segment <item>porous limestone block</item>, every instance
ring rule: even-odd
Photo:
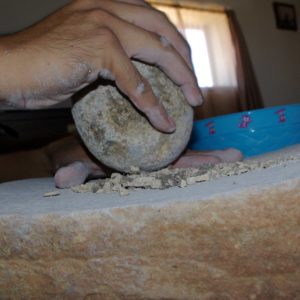
[[[176,132],[169,134],[160,132],[153,128],[149,122],[113,84],[101,85],[96,89],[84,96],[81,100],[74,104],[72,112],[78,132],[87,147],[94,156],[103,163],[112,168],[120,171],[129,172],[136,167],[142,170],[149,171],[157,170],[166,166],[172,162],[180,155],[187,145],[191,133],[193,121],[193,111],[186,101],[180,88],[170,81],[165,74],[155,67],[135,62],[135,64],[140,73],[149,81],[156,96],[166,109],[168,113],[174,120],[176,124]]]

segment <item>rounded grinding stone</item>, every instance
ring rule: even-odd
[[[96,89],[90,92],[73,105],[72,112],[76,127],[82,139],[89,150],[99,161],[112,168],[122,172],[131,173],[134,169],[138,168],[145,171],[152,171],[160,169],[172,163],[182,152],[185,148],[189,140],[193,123],[193,111],[179,88],[162,72],[158,68],[135,62],[134,63],[141,74],[149,81],[156,96],[166,109],[167,113],[173,118],[176,124],[176,132],[169,134],[160,132],[155,129],[149,122],[130,102],[116,87],[112,81],[110,85],[101,85]]]

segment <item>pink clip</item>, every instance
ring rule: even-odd
[[[214,122],[210,122],[205,125],[207,128],[208,126],[209,132],[210,135],[214,135],[216,132],[215,127],[213,126],[215,126]]]
[[[285,109],[283,109],[285,108],[281,109],[275,112],[275,114],[277,114],[279,118],[279,123],[287,122],[286,121]]]
[[[252,120],[250,116],[248,115],[243,115],[242,118],[242,120],[240,124],[239,123],[239,128],[247,128],[249,124],[249,122],[250,124]]]

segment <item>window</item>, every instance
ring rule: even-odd
[[[153,5],[158,9],[164,12],[177,27],[185,37],[191,46],[193,62],[199,85],[203,88],[224,87],[237,87],[235,54],[227,18],[225,13],[221,11],[211,11],[197,9],[183,8],[161,5]]]
[[[192,59],[195,70],[195,73],[197,77],[199,86],[204,87],[212,87],[213,85],[212,71],[210,63],[206,38],[204,31],[200,29],[187,28],[185,31],[185,35],[188,42],[192,50]]]
[[[252,65],[251,60],[244,37],[234,12],[219,5],[199,7],[199,1],[175,1],[175,3],[189,3],[184,6],[162,4],[154,0],[149,0],[155,7],[165,13],[171,21],[187,39],[192,49],[192,55],[195,72],[205,100],[203,105],[195,109],[195,119],[201,119],[247,110],[261,108],[263,107],[263,102]],[[189,7],[194,2],[195,7]],[[158,1],[168,1],[166,0],[157,0]]]

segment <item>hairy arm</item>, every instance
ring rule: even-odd
[[[148,6],[142,1],[132,1],[127,2],[98,0],[75,0],[35,25],[19,33],[0,39],[0,76],[0,102],[24,109],[34,109],[49,106],[65,100],[84,87],[95,81],[99,77],[108,76],[114,80],[119,89],[124,92],[136,107],[144,113],[154,127],[164,132],[171,132],[175,130],[175,123],[168,116],[163,106],[156,98],[148,81],[140,75],[130,60],[135,59],[159,66],[182,90],[188,102],[193,106],[201,104],[201,93],[191,66],[189,49],[187,44],[168,20],[160,13]],[[142,94],[139,88],[142,84],[144,88]]]

